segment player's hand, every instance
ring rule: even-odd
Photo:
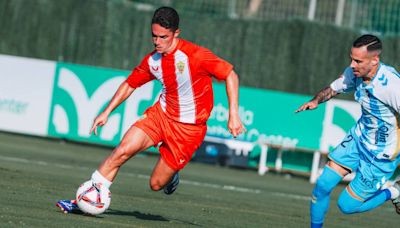
[[[102,113],[94,119],[92,126],[90,130],[89,134],[92,134],[93,131],[96,136],[97,134],[97,128],[98,126],[102,126],[106,123],[108,119],[108,115],[104,114],[106,113]]]
[[[235,138],[242,133],[245,133],[247,131],[245,127],[243,126],[242,122],[239,117],[240,116],[235,116],[237,117],[230,117],[228,123],[228,129],[229,131],[233,136]]]
[[[311,110],[317,108],[318,104],[318,102],[314,100],[310,100],[312,101],[307,102],[304,104],[294,112],[296,113],[306,110]]]

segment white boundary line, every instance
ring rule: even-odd
[[[206,187],[207,188],[219,189],[227,191],[231,191],[245,193],[262,194],[263,190],[242,187],[227,185],[221,185],[203,182],[194,181],[186,180],[180,180],[181,183],[194,186]],[[3,156],[0,155],[0,160],[28,164],[26,163],[33,164],[43,166],[52,166],[65,169],[72,169],[89,170],[89,168],[80,166],[75,166],[67,165],[56,163],[49,163],[44,161],[36,160],[30,160],[22,158]],[[309,201],[310,197],[301,195],[281,193],[282,192],[267,192],[278,197],[288,198],[300,200]],[[124,172],[120,172],[120,174],[137,178],[144,179],[149,179],[150,177],[149,175],[137,174],[128,173]]]

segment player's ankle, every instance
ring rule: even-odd
[[[97,170],[92,174],[91,179],[92,181],[97,183],[101,183],[108,188],[110,188],[110,187],[112,183],[111,181],[110,181],[106,178]]]

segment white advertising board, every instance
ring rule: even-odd
[[[49,120],[50,108],[50,104],[52,97],[52,92],[56,62],[19,57],[4,55],[0,55],[0,129],[7,131],[44,136],[47,136],[47,132]]]

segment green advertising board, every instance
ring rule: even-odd
[[[72,64],[58,63],[56,68],[55,79],[48,132],[49,136],[60,138],[115,146],[118,144],[123,135],[123,130],[128,129],[133,122],[141,116],[145,109],[153,103],[160,89],[160,85],[156,83],[152,82],[145,86],[144,89],[138,89],[131,98],[120,105],[109,117],[107,124],[99,129],[99,136],[89,135],[89,132],[94,119],[106,106],[119,86],[131,72]]]
[[[319,137],[321,136],[324,113],[324,104],[314,111],[297,114],[294,112],[301,104],[310,99],[310,97],[279,92],[251,88],[241,87],[239,97],[239,114],[247,130],[245,134],[240,135],[237,139],[240,140],[254,142],[262,142],[288,146],[292,147],[319,148]],[[225,85],[220,83],[214,83],[215,105],[208,123],[208,130],[207,135],[212,136],[226,138],[232,138],[227,129],[228,113],[227,98],[225,90]]]
[[[110,100],[121,83],[126,79],[130,72],[126,71],[64,63],[58,62],[56,67],[48,128],[48,135],[52,137],[61,138],[77,141],[114,146],[119,143],[125,131],[143,114],[146,109],[157,101],[161,90],[161,84],[156,81],[149,82],[138,89],[110,115],[107,124],[100,128],[98,136],[88,134],[94,119],[105,107]],[[239,114],[248,132],[238,136],[235,140],[276,145],[291,148],[305,148],[311,150],[318,150],[329,151],[339,142],[346,132],[355,122],[357,114],[354,110],[355,102],[333,101],[320,105],[317,109],[296,114],[295,110],[311,98],[307,96],[250,88],[240,87],[239,96]],[[213,82],[214,96],[214,108],[207,123],[208,127],[207,136],[225,139],[233,139],[227,128],[229,113],[225,84],[220,82]],[[291,150],[282,155],[285,159],[283,167],[306,170],[310,169],[311,153],[306,154],[296,153]],[[259,151],[256,147],[249,155],[249,167],[256,167],[259,156]],[[272,152],[267,163],[273,167],[274,152]]]

